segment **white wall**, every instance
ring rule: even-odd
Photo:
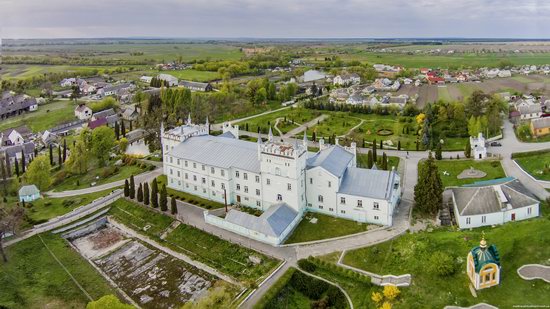
[[[512,221],[512,214],[515,214],[515,221],[518,221],[533,218],[539,216],[539,205],[538,203],[531,206],[508,210],[501,212],[480,215],[466,216],[461,216],[459,215],[455,204],[454,208],[455,216],[460,229],[469,228],[474,228],[483,226],[487,226],[503,224]],[[530,213],[528,213],[530,208]]]

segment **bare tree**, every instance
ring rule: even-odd
[[[10,209],[7,208],[3,202],[0,207],[0,253],[2,257],[4,262],[8,262],[7,257],[4,251],[2,240],[9,233],[14,235],[18,228],[24,214],[24,208],[18,205]]]

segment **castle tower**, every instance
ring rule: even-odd
[[[487,288],[500,284],[500,272],[501,268],[500,261],[500,256],[498,251],[494,245],[488,246],[483,232],[482,234],[482,238],[479,246],[475,247],[468,253],[467,260],[467,274],[473,286],[477,290]]]
[[[275,204],[285,203],[299,212],[303,212],[306,206],[305,183],[305,174],[307,154],[307,148],[297,142],[293,144],[278,142],[268,141],[265,143],[259,143],[260,154],[260,167],[262,175],[262,185],[264,205],[263,206],[264,210]]]

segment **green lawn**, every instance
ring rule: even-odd
[[[519,82],[527,84],[535,82],[533,80],[526,77],[527,76],[519,75],[515,75],[510,78],[512,79]]]
[[[62,182],[53,185],[54,191],[61,191],[81,189],[91,187],[91,185],[94,181],[96,186],[121,180],[129,179],[131,175],[137,175],[146,172],[147,168],[142,168],[140,164],[136,164],[134,165],[123,165],[115,168],[119,169],[109,176],[105,176],[108,170],[112,171],[116,170],[113,166],[111,166],[100,168],[93,168],[83,175],[75,175],[64,178]]]
[[[297,243],[332,238],[367,231],[367,224],[357,222],[340,218],[338,218],[318,213],[308,212],[285,243]],[[317,218],[317,223],[314,224],[309,221],[313,218]]]
[[[453,229],[437,229],[431,232],[423,232],[405,235],[390,241],[366,248],[350,251],[345,256],[344,263],[358,268],[377,273],[398,275],[410,273],[412,277],[412,286],[402,289],[402,299],[396,308],[442,308],[447,305],[468,306],[483,302],[502,308],[511,308],[515,305],[545,305],[550,303],[550,285],[542,280],[526,281],[517,276],[517,269],[524,264],[537,263],[548,265],[548,259],[550,255],[550,234],[544,231],[548,231],[548,217],[510,223],[493,228],[489,227],[476,229],[472,231],[457,231]],[[469,251],[480,243],[482,229],[486,234],[486,239],[491,244],[495,244],[500,254],[502,266],[501,285],[477,292],[477,299],[472,296],[468,287],[469,280],[466,274],[466,258]],[[456,273],[443,277],[430,273],[430,256],[439,251],[449,254],[455,261]],[[548,205],[541,212],[548,212]]]
[[[261,116],[237,123],[241,129],[245,130],[248,123],[248,131],[253,132],[257,132],[259,127],[262,132],[267,133],[269,129],[269,126],[274,127],[277,118],[283,118],[278,127],[284,134],[298,126],[290,123],[292,121],[301,124],[305,123],[321,115],[322,112],[299,107],[297,108],[288,108],[284,110]],[[311,139],[311,131],[308,129],[308,135]],[[274,135],[278,133],[272,128]],[[284,122],[286,116],[287,123]]]
[[[368,155],[359,153],[357,155],[357,166],[361,168],[368,168]],[[399,165],[400,161],[400,157],[391,156],[387,156],[388,160],[388,167],[390,170],[392,166],[396,168],[397,169]],[[377,154],[379,158],[377,165],[380,169],[380,161],[382,157],[383,150],[378,150],[377,148]]]
[[[475,90],[480,90],[480,89],[476,84],[470,83],[459,83],[451,86],[455,87],[458,88],[458,89],[461,93],[462,97],[465,98],[469,97]]]
[[[41,132],[54,127],[60,124],[76,120],[74,113],[74,104],[70,101],[57,101],[51,103],[39,106],[37,111],[33,112],[28,112],[24,114],[6,119],[0,122],[0,131],[10,128],[20,127],[18,126],[26,125],[34,132]]]
[[[506,177],[499,160],[482,160],[478,161],[469,159],[470,160],[458,160],[454,159],[452,160],[442,160],[440,161],[436,160],[442,182],[445,187],[452,186],[459,186],[467,184],[471,184],[478,181],[491,180]],[[457,179],[457,176],[463,171],[470,168],[470,167],[487,173],[486,177],[475,179]],[[445,171],[449,173],[449,176],[443,174]]]
[[[224,204],[209,200],[181,191],[175,190],[167,187],[167,192],[170,197],[175,197],[179,200],[201,207],[208,209],[215,209],[225,207]],[[167,183],[167,175],[162,175],[157,177],[159,191],[162,185]]]
[[[44,247],[38,236],[34,236],[7,248],[8,263],[0,262],[0,308],[84,308],[89,301],[85,295],[70,278],[69,276]],[[95,301],[106,294],[117,294],[107,282],[91,265],[67,244],[65,240],[58,236],[48,233],[40,235],[50,249],[78,282],[91,296]]]
[[[541,180],[550,181],[550,150],[545,152],[535,153],[521,153],[520,156],[516,157],[515,160],[525,171],[537,179]]]
[[[186,255],[193,259],[206,264],[240,281],[256,280],[268,274],[277,264],[277,260],[270,258],[252,250],[242,247],[190,226],[182,224],[170,233],[165,240],[159,239],[164,231],[175,221],[170,217],[146,208],[125,199],[121,199],[112,204],[110,214],[119,222],[141,233],[149,236],[161,244]],[[257,266],[248,260],[248,256],[257,256],[263,261]],[[143,229],[148,226],[147,230]]]

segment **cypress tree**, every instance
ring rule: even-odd
[[[15,156],[15,171],[18,178],[20,176],[19,167],[17,156]]]
[[[312,141],[315,142],[316,142],[316,133],[317,132],[313,131],[312,136]]]
[[[442,147],[440,143],[439,142],[436,148],[435,155],[435,159],[440,160],[442,160]]]
[[[135,176],[131,175],[130,180],[129,197],[132,199],[136,198],[135,197],[135,184],[134,177]]]
[[[178,213],[176,200],[173,196],[171,199],[171,214],[175,215],[176,214]]]
[[[133,122],[131,119],[129,123],[130,123],[130,132],[133,131]]]
[[[61,147],[59,144],[58,149],[58,164],[61,165],[62,163],[62,156]]]
[[[21,172],[24,173],[26,172],[26,165],[25,154],[24,149],[22,149],[21,154],[22,159],[21,164]]]
[[[377,153],[376,144],[376,140],[375,138],[372,144],[372,153],[373,161],[377,161]]]
[[[114,128],[116,139],[119,140],[120,138],[120,127],[118,123],[118,122],[119,121],[115,122],[115,126]]]
[[[442,194],[444,190],[437,166],[431,152],[430,151],[428,159],[420,164],[418,171],[418,182],[414,189],[414,193],[415,205],[421,212],[426,214],[435,215],[442,205],[443,199]]]
[[[154,208],[158,208],[158,184],[156,179],[157,178],[153,179],[151,189],[151,197],[150,195],[151,201],[151,206]]]
[[[374,163],[373,158],[372,152],[373,151],[369,150],[367,156],[367,166],[370,170],[372,168]]]
[[[137,193],[137,198],[138,202],[143,202],[143,190],[142,185],[140,182]]]
[[[125,179],[124,190],[124,196],[127,197],[129,196],[129,192],[130,192],[129,188],[129,184],[127,179]]]
[[[121,134],[124,138],[126,136],[126,132],[124,120],[122,120],[121,123]]]
[[[382,156],[382,169],[384,170],[388,170],[388,161],[385,151]]]
[[[53,166],[55,165],[53,159],[53,148],[51,144],[49,146],[49,153],[50,161],[50,165]]]
[[[168,201],[167,200],[167,193],[166,186],[167,185],[163,184],[160,194],[160,208],[162,211],[166,211],[168,209],[167,206]]]
[[[362,144],[362,148],[365,148],[365,140],[363,137]]]
[[[398,144],[397,148],[399,152],[401,149],[401,143],[399,139]]]
[[[380,140],[380,147],[378,148],[383,149],[383,140]]]
[[[65,162],[67,157],[67,148],[66,139],[64,139],[63,152],[63,162]]]
[[[150,197],[149,186],[147,182],[146,181],[143,187],[143,201],[145,205],[149,205],[150,203]]]
[[[471,145],[470,140],[468,137],[467,142],[464,150],[464,154],[466,158],[470,158],[471,156]]]

